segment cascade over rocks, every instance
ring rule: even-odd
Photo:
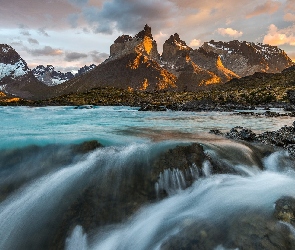
[[[55,246],[58,245],[63,249],[65,235],[72,230],[75,225],[81,225],[86,232],[90,232],[97,227],[120,222],[124,220],[136,211],[143,205],[167,196],[171,192],[187,188],[196,180],[206,176],[210,171],[211,174],[224,173],[236,173],[236,171],[222,162],[217,164],[217,159],[212,160],[210,156],[205,153],[203,146],[197,143],[193,143],[188,145],[179,145],[168,149],[158,153],[152,157],[151,161],[143,161],[142,154],[135,158],[129,159],[126,163],[128,168],[123,167],[107,172],[104,178],[99,177],[94,173],[88,181],[89,183],[88,187],[80,192],[79,197],[74,203],[69,206],[60,223],[58,232],[54,237]],[[87,145],[96,147],[97,142],[89,141]],[[78,148],[83,148],[85,144],[81,144]]]

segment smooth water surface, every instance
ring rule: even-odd
[[[290,117],[282,117],[276,118],[245,116],[237,116],[232,113],[222,112],[137,112],[138,108],[122,107],[96,107],[92,109],[75,109],[72,107],[0,107],[0,148],[23,146],[33,144],[42,145],[46,145],[50,143],[65,143],[80,142],[85,140],[94,139],[99,140],[104,144],[125,144],[134,141],[141,141],[147,137],[156,137],[163,132],[168,132],[187,133],[191,134],[198,133],[207,133],[212,129],[219,129],[226,132],[235,126],[243,126],[256,131],[276,130],[285,125],[290,126],[294,119]]]

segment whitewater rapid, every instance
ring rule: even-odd
[[[295,197],[295,161],[287,152],[279,149],[228,140],[208,133],[210,129],[218,128],[224,131],[236,125],[242,125],[257,131],[262,131],[292,124],[293,118],[269,118],[237,117],[230,113],[213,113],[154,112],[140,113],[135,108],[121,107],[98,107],[91,110],[76,110],[72,107],[12,108],[0,108],[1,128],[0,159],[0,250],[62,249],[71,250],[96,250],[204,249],[281,249],[292,249],[295,245],[294,227],[291,223],[277,221],[273,215],[276,201],[283,197]],[[102,143],[93,147],[93,140]]]

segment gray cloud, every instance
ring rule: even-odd
[[[70,14],[67,18],[68,20],[68,21],[70,24],[72,28],[77,28],[78,26],[79,14],[75,13]]]
[[[28,42],[31,44],[39,45],[39,43],[36,39],[30,38],[28,38]]]
[[[24,36],[31,36],[31,35],[28,30],[28,27],[22,24],[19,25],[20,30],[20,34]]]
[[[107,59],[110,56],[106,53],[101,53],[95,50],[93,52],[92,50],[89,54],[92,58],[95,63],[100,63]]]
[[[66,0],[20,0],[0,0],[0,8],[1,26],[5,26],[10,28],[13,27],[13,28],[17,27],[19,23],[21,23],[30,27],[36,29],[41,26],[44,27],[59,29],[66,27],[68,25],[66,20],[64,17],[71,13],[77,12],[77,7],[70,3]]]
[[[22,41],[13,41],[9,44],[12,46],[23,46],[23,45]]]
[[[132,0],[113,0],[111,1],[105,1],[101,8],[89,7],[83,9],[83,15],[85,19],[89,24],[93,25],[94,32],[100,33],[111,34],[115,30],[123,32],[136,32],[140,30],[147,23],[152,26],[156,29],[161,27],[165,27],[170,19],[173,18],[177,10],[174,4],[167,0],[160,1],[154,0],[140,0],[136,1]]]
[[[31,33],[30,35],[29,31],[24,30],[20,32],[21,35],[26,36],[31,36]]]
[[[248,18],[251,18],[255,16],[257,16],[263,14],[272,14],[276,12],[279,8],[281,5],[281,3],[280,2],[268,0],[268,1],[260,5],[256,6],[256,8],[245,16]]]
[[[83,58],[86,58],[88,55],[84,53],[74,52],[66,52],[65,55],[65,60],[69,62],[76,61]]]
[[[89,0],[68,0],[68,2],[76,6],[82,6],[87,5],[88,1]]]
[[[44,46],[43,48],[39,49],[30,49],[26,48],[26,51],[30,54],[34,56],[58,56],[63,54],[64,53],[63,51],[59,49],[55,49],[50,46]]]
[[[38,31],[38,33],[44,36],[49,37],[49,35],[45,30],[45,28],[39,28]]]

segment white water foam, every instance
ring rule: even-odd
[[[218,222],[218,221],[229,220],[234,213],[245,208],[259,209],[266,212],[272,211],[274,202],[283,195],[295,196],[295,180],[289,176],[282,174],[270,172],[262,172],[254,176],[246,177],[226,175],[216,175],[197,181],[193,187],[189,188],[154,205],[149,206],[143,209],[129,222],[103,235],[98,235],[96,240],[91,244],[89,249],[119,250],[139,249],[143,250],[148,249],[159,249],[161,245],[166,239],[179,231],[189,224],[204,220]]]
[[[79,225],[75,227],[70,237],[66,239],[66,245],[65,250],[87,250],[88,248],[87,240],[87,236],[83,231],[83,230],[82,226]]]

